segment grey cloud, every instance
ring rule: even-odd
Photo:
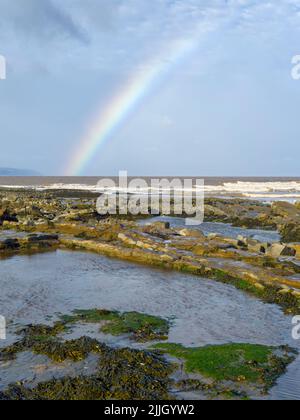
[[[52,0],[0,0],[0,31],[9,31],[15,35],[27,36],[35,39],[35,41],[52,41],[58,38],[67,37],[85,44],[89,41],[88,37],[84,30],[74,20],[71,14],[62,9],[59,5]]]

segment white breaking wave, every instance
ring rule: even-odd
[[[250,182],[238,181],[234,183],[224,183],[223,185],[215,186],[205,186],[205,191],[210,192],[226,193],[255,194],[259,194],[284,193],[300,193],[300,182],[296,181],[286,182]]]
[[[204,185],[204,194],[211,196],[238,196],[248,198],[252,198],[272,200],[289,199],[300,199],[300,181],[294,181],[262,182],[238,181],[236,182],[225,182],[219,185]],[[103,192],[103,188],[100,188],[96,185],[80,184],[54,183],[47,185],[29,185],[25,186],[9,185],[2,185],[1,188],[12,189],[34,189],[38,191],[51,190],[87,191],[97,193]],[[109,188],[105,189],[105,192],[115,193],[120,192],[126,193],[153,194],[161,193],[167,190],[162,189],[157,189],[152,187],[141,189],[132,188],[122,189],[117,186],[114,188]],[[182,192],[183,189],[176,189],[177,192]],[[193,190],[189,189],[184,192],[191,191]]]

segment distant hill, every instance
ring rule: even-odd
[[[23,169],[7,168],[0,168],[0,176],[38,176],[41,175],[37,172],[32,170]]]

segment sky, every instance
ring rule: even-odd
[[[0,167],[28,168],[46,175],[116,175],[119,170],[127,170],[130,175],[207,176],[300,176],[299,158],[300,154],[300,81],[291,77],[293,55],[300,55],[300,0],[4,0],[0,0],[0,55],[6,58],[6,80],[0,80]],[[114,111],[107,123],[106,115],[131,82],[136,86],[133,104],[129,107],[129,96],[125,94],[118,111]],[[100,120],[111,127],[105,134],[98,128]],[[92,140],[96,146],[89,155],[86,149]],[[75,155],[80,162],[75,169]],[[91,126],[95,128],[91,137]]]

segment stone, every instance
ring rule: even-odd
[[[6,209],[0,209],[0,225],[3,224],[4,221],[13,222],[18,222],[18,220],[16,216],[16,214],[12,213],[10,210]]]
[[[118,234],[118,239],[122,241],[124,243],[131,246],[136,246],[136,241],[133,240],[133,239],[126,235],[122,233]]]
[[[273,258],[278,258],[282,256],[289,256],[293,257],[296,256],[296,249],[290,247],[284,244],[279,243],[275,243],[270,246],[267,251],[267,255]]]
[[[55,235],[50,235],[51,234],[47,235],[31,235],[28,237],[28,241],[31,242],[49,241],[55,241],[59,239],[59,236],[54,234]]]
[[[197,238],[206,239],[205,235],[199,230],[183,229],[176,232],[181,236],[186,237],[190,237]]]
[[[156,222],[151,225],[152,226],[157,229],[160,230],[166,230],[170,229],[170,223],[168,222]]]
[[[211,233],[206,237],[210,240],[214,240],[218,238],[220,238],[220,236],[216,233]]]
[[[280,216],[286,218],[294,218],[300,216],[300,212],[298,208],[293,204],[286,202],[274,202],[272,205],[272,211],[273,215]]]
[[[226,213],[220,209],[211,205],[205,204],[205,209],[204,207],[205,215],[206,217],[215,219],[220,220],[224,220],[228,217]]]
[[[291,222],[286,224],[281,227],[280,232],[281,233],[283,242],[288,242],[286,243],[293,242],[300,242],[300,220],[299,223]]]
[[[255,253],[260,253],[264,254],[268,251],[266,250],[272,245],[268,243],[262,243],[258,241],[248,238],[247,241],[247,246],[249,251]]]
[[[247,248],[247,238],[240,235],[237,238],[237,244],[238,246],[243,248]]]
[[[4,250],[8,249],[6,250],[16,249],[20,248],[20,245],[18,239],[7,239],[1,242],[0,243],[0,249]]]

